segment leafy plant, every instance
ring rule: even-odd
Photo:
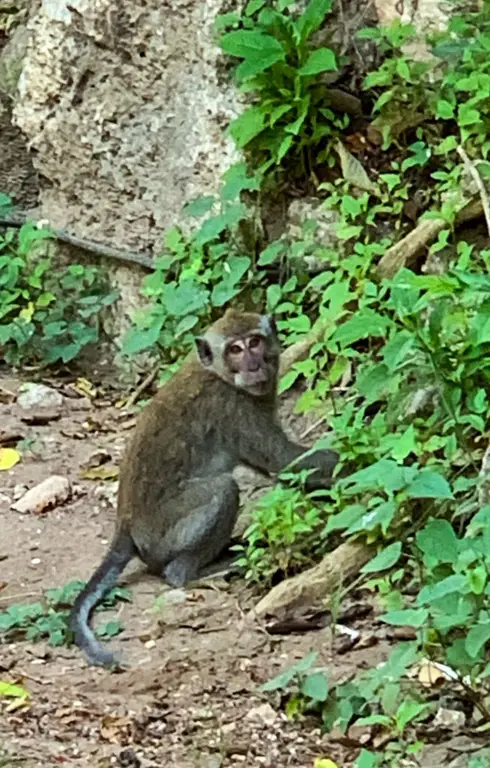
[[[67,363],[74,359],[86,346],[97,341],[99,334],[98,317],[101,310],[117,300],[117,292],[108,292],[105,278],[101,270],[80,265],[71,265],[54,273],[52,261],[46,246],[51,236],[48,230],[38,228],[31,223],[25,223],[18,232],[12,228],[0,235],[0,353],[7,363],[16,364],[27,362],[49,365],[59,361]]]
[[[84,582],[71,582],[63,587],[46,591],[43,602],[23,604],[13,604],[4,611],[0,612],[0,634],[10,641],[15,638],[20,638],[32,641],[36,641],[46,638],[51,646],[60,646],[68,643],[70,639],[70,632],[68,626],[68,621],[70,610],[78,594],[84,586]],[[113,606],[119,601],[127,601],[131,599],[129,591],[120,587],[115,587],[105,596],[101,608],[109,608]],[[96,630],[96,634],[101,637],[111,637],[119,633],[123,629],[120,620],[112,620],[103,625]]]
[[[299,489],[276,486],[268,492],[259,500],[254,508],[252,521],[244,534],[246,545],[238,545],[234,548],[242,554],[237,563],[246,570],[246,578],[252,581],[270,581],[277,571],[288,574],[310,561],[321,542],[319,534],[322,527],[324,513],[320,507],[309,501]]]
[[[240,26],[220,36],[220,44],[224,52],[242,61],[234,71],[241,91],[252,94],[253,101],[242,114],[231,123],[229,130],[238,147],[247,151],[261,175],[278,166],[294,167],[299,162],[303,176],[309,177],[315,167],[329,157],[334,137],[348,124],[348,116],[337,116],[329,104],[328,88],[322,74],[337,70],[337,61],[333,50],[317,43],[314,33],[320,29],[332,6],[332,0],[310,0],[302,12],[292,11],[290,3],[278,0],[270,4],[254,0],[247,4],[241,17],[225,16],[219,26]]]

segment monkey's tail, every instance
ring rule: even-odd
[[[99,666],[118,666],[118,659],[100,643],[91,629],[89,623],[91,612],[107,591],[113,587],[126,566],[137,552],[129,532],[119,531],[116,535],[107,554],[84,588],[77,597],[70,615],[69,626],[74,635],[74,641],[84,653],[91,664]]]

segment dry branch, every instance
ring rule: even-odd
[[[325,321],[319,320],[312,330],[302,339],[284,350],[285,351],[281,354],[279,375],[282,376],[290,370],[295,363],[305,359],[308,355],[311,348],[314,344],[321,340],[325,332],[327,326]]]
[[[319,600],[325,600],[334,594],[343,583],[350,581],[373,556],[375,552],[374,548],[359,542],[345,542],[324,557],[318,564],[294,577],[287,579],[271,589],[269,593],[263,597],[253,611],[258,616],[275,615],[282,614],[300,608],[306,609]]]
[[[429,245],[447,225],[447,220],[440,218],[436,219],[425,219],[419,222],[415,228],[401,240],[387,250],[378,265],[377,271],[380,278],[392,278],[399,269],[412,263],[423,248]],[[483,212],[482,199],[475,199],[466,204],[459,212],[456,217],[456,227],[481,216]]]
[[[120,249],[89,239],[83,238],[58,230],[50,228],[49,230],[55,239],[79,249],[93,254],[97,256],[113,259],[130,264],[136,264],[148,270],[154,269],[154,262],[153,258],[150,254],[136,253]],[[12,217],[0,217],[0,226],[7,227],[14,227],[19,228],[30,219],[26,214],[20,213]]]

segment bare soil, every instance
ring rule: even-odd
[[[353,623],[369,641],[341,654],[342,636],[333,642],[329,628],[299,634],[271,635],[247,613],[259,596],[240,580],[217,579],[172,597],[184,600],[156,603],[166,588],[162,582],[148,575],[141,563],[133,562],[122,579],[132,592],[132,603],[119,604],[116,611],[125,628],[111,643],[131,666],[117,675],[89,667],[75,647],[52,648],[46,643],[19,642],[0,645],[0,679],[23,683],[31,693],[30,706],[12,711],[0,699],[0,765],[47,766],[175,766],[179,768],[213,768],[243,766],[312,768],[315,757],[329,757],[341,766],[351,766],[360,746],[322,734],[316,721],[290,722],[257,687],[312,650],[319,651],[319,663],[329,668],[334,679],[346,678],[357,670],[380,662],[387,654],[386,642],[367,620]],[[102,557],[113,530],[116,482],[80,478],[81,467],[98,450],[110,453],[110,465],[117,465],[134,421],[114,405],[115,398],[66,398],[61,417],[41,426],[25,425],[17,403],[0,403],[0,435],[10,431],[23,436],[22,461],[11,470],[0,472],[0,611],[13,603],[37,601],[45,589],[88,578]],[[68,477],[73,485],[73,497],[68,503],[41,514],[19,514],[11,509],[11,502],[22,493],[22,486],[30,488],[54,473]],[[240,482],[247,497],[264,491],[255,476],[244,474]],[[0,387],[18,393],[20,380],[0,375]],[[300,435],[306,424],[290,416],[288,425]],[[66,394],[75,394],[65,382],[54,382]]]

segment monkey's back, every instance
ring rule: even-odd
[[[170,502],[178,497],[188,479],[232,470],[236,462],[233,457],[239,438],[238,430],[240,419],[252,419],[251,410],[262,407],[269,412],[274,411],[273,399],[261,401],[231,386],[214,374],[205,370],[192,356],[173,377],[157,393],[140,415],[121,466],[118,502],[118,521],[120,526],[131,526],[131,520],[151,522],[157,516],[178,514]]]

